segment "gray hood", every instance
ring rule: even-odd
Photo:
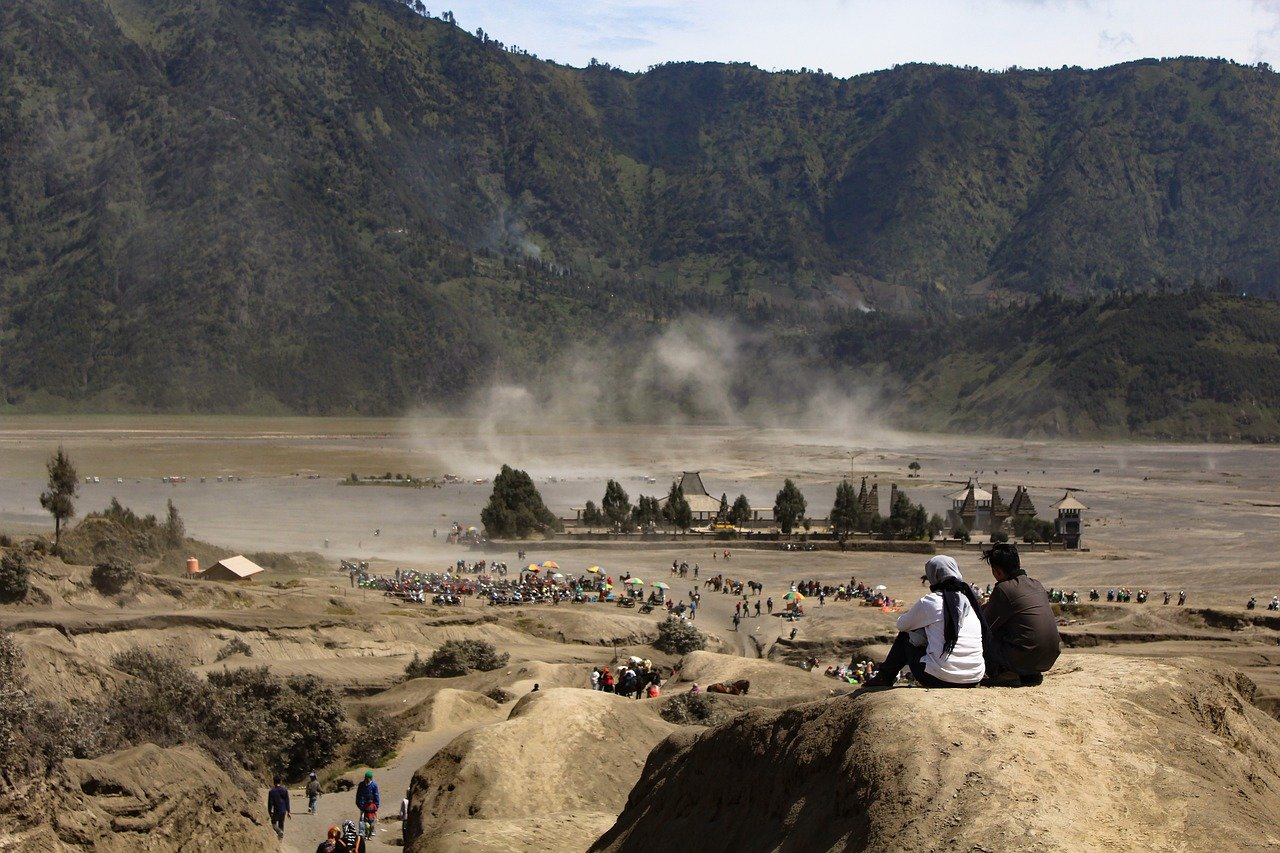
[[[950,578],[963,581],[962,575],[955,560],[951,557],[946,555],[937,555],[927,561],[925,567],[925,574],[928,585],[933,587]]]

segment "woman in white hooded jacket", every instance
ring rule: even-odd
[[[897,619],[898,635],[884,663],[868,686],[892,686],[903,667],[909,667],[918,683],[926,687],[976,687],[985,674],[984,641],[987,631],[982,612],[972,589],[963,579],[954,559],[944,554],[930,558],[925,567],[925,577],[931,591]]]

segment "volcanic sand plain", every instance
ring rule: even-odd
[[[814,515],[825,515],[842,476],[879,482],[883,507],[892,481],[935,513],[970,475],[1010,496],[1016,485],[1027,485],[1043,518],[1068,488],[1087,504],[1084,553],[1027,553],[1025,566],[1047,586],[1079,590],[1125,586],[1154,591],[1149,603],[1083,606],[1064,613],[1065,662],[1088,669],[1091,655],[1118,655],[1126,661],[1204,659],[1209,668],[1237,666],[1258,684],[1257,706],[1275,714],[1280,705],[1280,622],[1261,608],[1280,588],[1272,535],[1280,508],[1280,450],[1257,446],[1109,444],[876,434],[861,444],[840,433],[725,427],[495,424],[468,419],[366,420],[88,417],[0,419],[0,531],[21,533],[49,527],[38,504],[45,458],[61,444],[92,483],[81,485],[80,514],[116,499],[140,512],[162,513],[169,498],[180,508],[190,536],[232,549],[316,554],[294,588],[277,591],[264,582],[237,587],[162,580],[180,575],[180,564],[149,567],[161,576],[125,602],[103,600],[85,586],[80,568],[51,568],[41,581],[50,603],[0,609],[0,619],[19,632],[37,688],[60,698],[110,682],[110,654],[133,645],[157,646],[204,670],[231,636],[245,640],[255,654],[217,665],[268,665],[285,674],[311,672],[349,690],[350,700],[396,710],[413,730],[396,759],[379,771],[389,815],[417,771],[425,821],[438,829],[413,848],[583,849],[612,824],[653,745],[670,729],[648,699],[616,708],[618,732],[569,732],[566,716],[600,717],[599,697],[557,698],[558,688],[584,687],[591,667],[633,653],[684,669],[667,691],[681,692],[692,680],[752,678],[756,702],[775,707],[848,691],[846,686],[790,665],[815,656],[822,668],[860,654],[879,655],[892,635],[892,614],[850,603],[810,601],[793,641],[790,623],[763,614],[732,627],[733,597],[705,591],[696,626],[710,634],[710,651],[683,661],[651,650],[657,620],[608,605],[437,608],[403,604],[349,586],[338,559],[369,559],[375,573],[404,568],[435,570],[483,555],[443,542],[450,521],[477,526],[491,478],[502,462],[529,469],[551,509],[561,515],[602,494],[606,478],[617,477],[631,495],[660,494],[681,470],[699,470],[709,490],[767,508],[785,476],[797,480]],[[529,560],[554,559],[571,575],[590,565],[670,583],[675,597],[686,597],[695,582],[670,577],[672,559],[698,563],[702,581],[716,573],[762,581],[776,603],[794,579],[846,582],[853,575],[910,602],[920,594],[921,555],[760,550],[690,539],[657,550],[614,544],[571,550],[549,542],[527,546]],[[452,679],[398,680],[407,660],[453,638],[487,638],[513,657],[504,670]],[[328,824],[350,816],[349,794],[329,794],[316,818],[300,815],[290,825],[288,844],[310,850]],[[465,483],[434,488],[339,485],[348,472],[458,475]],[[990,578],[973,550],[955,553],[967,578],[983,584]],[[555,779],[537,773],[548,748],[570,755]],[[376,848],[400,843],[399,823],[389,819]],[[518,697],[502,706],[479,695],[496,685]],[[1188,592],[1188,606],[1160,604],[1165,590]],[[467,796],[427,796],[436,782]],[[539,808],[513,806],[521,789]],[[911,461],[921,462],[921,478],[906,477]],[[483,554],[515,565],[515,553]],[[1251,594],[1261,603],[1252,613],[1242,606]],[[548,696],[525,696],[537,681]]]

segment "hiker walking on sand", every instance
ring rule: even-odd
[[[318,845],[315,853],[335,853],[338,849],[338,844],[342,830],[337,826],[331,826],[328,831],[327,838]]]
[[[374,837],[377,814],[380,804],[379,790],[372,771],[366,770],[363,781],[358,785],[356,790],[355,801],[361,815],[360,819],[362,834],[365,838]]]
[[[336,853],[366,853],[367,847],[364,840],[360,835],[354,823],[349,820],[343,823],[341,834],[335,846]]]
[[[277,776],[273,781],[273,786],[269,792],[267,802],[268,811],[272,826],[280,840],[283,840],[285,823],[286,819],[290,817],[290,803],[288,790],[282,784],[281,778]]]
[[[732,621],[735,632],[738,631],[740,622],[740,616],[738,612],[735,612]]]
[[[308,806],[309,814],[316,815],[318,800],[321,792],[321,788],[317,778],[317,774],[314,771],[309,774],[309,780],[305,790],[308,800]]]

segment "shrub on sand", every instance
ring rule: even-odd
[[[451,640],[446,642],[424,661],[416,654],[406,668],[405,678],[433,677],[438,678],[463,676],[473,671],[491,671],[507,665],[510,656],[506,653],[499,655],[492,644],[482,640]]]
[[[674,654],[682,654],[705,649],[706,643],[704,635],[700,632],[690,623],[672,618],[669,618],[658,624],[658,637],[653,644],[657,650]]]
[[[664,704],[659,713],[662,718],[669,722],[682,725],[699,725],[708,726],[714,723],[717,717],[714,701],[706,694],[685,693],[673,697]]]

